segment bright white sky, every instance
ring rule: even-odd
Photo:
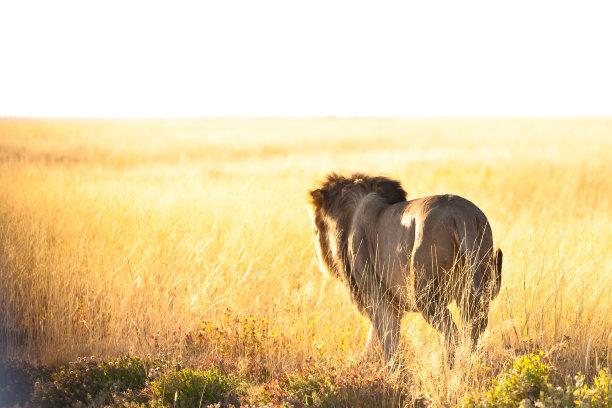
[[[8,0],[0,2],[0,116],[71,117],[229,116],[458,116],[517,115],[612,115],[612,4],[606,1],[396,1],[226,1],[39,1]]]

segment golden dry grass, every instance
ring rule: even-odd
[[[492,307],[488,331],[481,339],[482,349],[472,357],[465,352],[451,373],[439,364],[441,350],[437,334],[415,313],[405,319],[402,329],[409,369],[416,387],[434,401],[451,401],[487,381],[506,362],[524,351],[542,350],[559,375],[581,372],[592,375],[597,366],[609,366],[612,347],[612,119],[469,120],[327,119],[240,119],[117,121],[45,120],[0,120],[0,354],[57,363],[85,355],[147,354],[163,351],[187,355],[221,353],[235,359],[246,353],[244,326],[253,323],[251,340],[270,373],[283,373],[311,359],[338,366],[355,362],[369,327],[352,305],[343,284],[321,274],[316,266],[306,205],[308,189],[330,171],[360,171],[385,174],[400,179],[411,197],[450,192],[471,199],[489,216],[496,244],[504,250],[503,288]],[[193,353],[185,334],[198,332],[203,323],[208,329],[206,341]]]

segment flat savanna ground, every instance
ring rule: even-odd
[[[82,356],[154,355],[163,351],[189,365],[215,357],[245,368],[253,361],[270,377],[313,363],[342,369],[356,364],[370,326],[352,305],[343,284],[318,271],[307,210],[308,191],[330,171],[377,173],[399,179],[410,197],[452,192],[476,203],[489,218],[496,246],[504,249],[503,288],[491,306],[489,326],[473,356],[463,346],[452,371],[443,365],[439,335],[414,313],[403,320],[405,369],[415,390],[435,402],[454,401],[468,390],[484,385],[519,354],[541,351],[557,377],[583,372],[588,377],[610,364],[612,341],[612,119],[467,120],[349,119],[313,119],[109,120],[0,120],[0,355],[59,365]]]

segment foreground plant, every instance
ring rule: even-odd
[[[215,366],[203,371],[179,368],[162,374],[152,381],[146,393],[150,394],[154,406],[166,406],[190,408],[204,406],[230,400],[238,405],[238,399],[234,391],[239,387],[240,383],[234,376],[221,374]]]
[[[106,361],[100,361],[85,358],[61,367],[52,373],[50,380],[36,383],[32,397],[33,405],[43,407],[71,406],[78,402],[86,404],[104,404],[112,402],[114,394],[123,394],[144,388],[148,377],[148,373],[151,368],[163,364],[161,361],[146,361],[136,357],[125,357]]]
[[[597,377],[593,381],[593,386],[589,388],[585,383],[585,377],[579,373],[574,377],[574,381],[563,387],[555,387],[549,383],[549,367],[541,363],[541,353],[525,355],[519,358],[509,368],[504,371],[499,380],[495,380],[491,388],[475,394],[469,394],[461,406],[465,408],[482,407],[536,407],[540,408],[549,407],[612,407],[612,375],[607,368],[600,371]]]
[[[356,367],[347,372],[343,372],[311,364],[309,364],[300,370],[272,380],[265,383],[256,399],[258,403],[269,403],[280,406],[347,407],[381,407],[402,406],[406,402],[410,400],[410,396],[400,382],[394,382],[384,377],[368,371],[362,368]]]
[[[31,403],[34,407],[51,407],[83,405],[92,406],[160,407],[194,407],[218,404],[238,406],[241,382],[230,374],[224,374],[214,366],[203,368],[184,368],[179,364],[175,364],[166,357],[162,356],[154,359],[141,359],[137,357],[126,357],[105,361],[85,358],[61,367],[52,372],[43,367],[36,368],[26,363],[9,362],[0,366],[6,374],[12,376],[13,380],[7,381],[1,377],[0,396],[7,396],[0,399],[0,406]]]

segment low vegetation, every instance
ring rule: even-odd
[[[10,361],[0,364],[4,385],[0,387],[1,403],[9,406],[17,404],[45,407],[72,406],[171,407],[267,406],[318,407],[391,407],[395,406],[426,407],[435,403],[424,396],[417,397],[411,379],[401,373],[382,374],[360,367],[354,367],[348,370],[339,370],[310,363],[298,370],[263,381],[246,375],[240,376],[222,371],[212,364],[193,368],[183,368],[180,363],[170,361],[167,355],[145,360],[128,357],[106,361],[84,359],[51,371],[43,366],[34,367],[22,362]],[[612,407],[612,375],[608,369],[602,369],[589,385],[580,373],[556,386],[550,384],[550,367],[541,362],[542,353],[522,356],[505,368],[489,387],[468,394],[460,405],[463,408],[488,407]]]

